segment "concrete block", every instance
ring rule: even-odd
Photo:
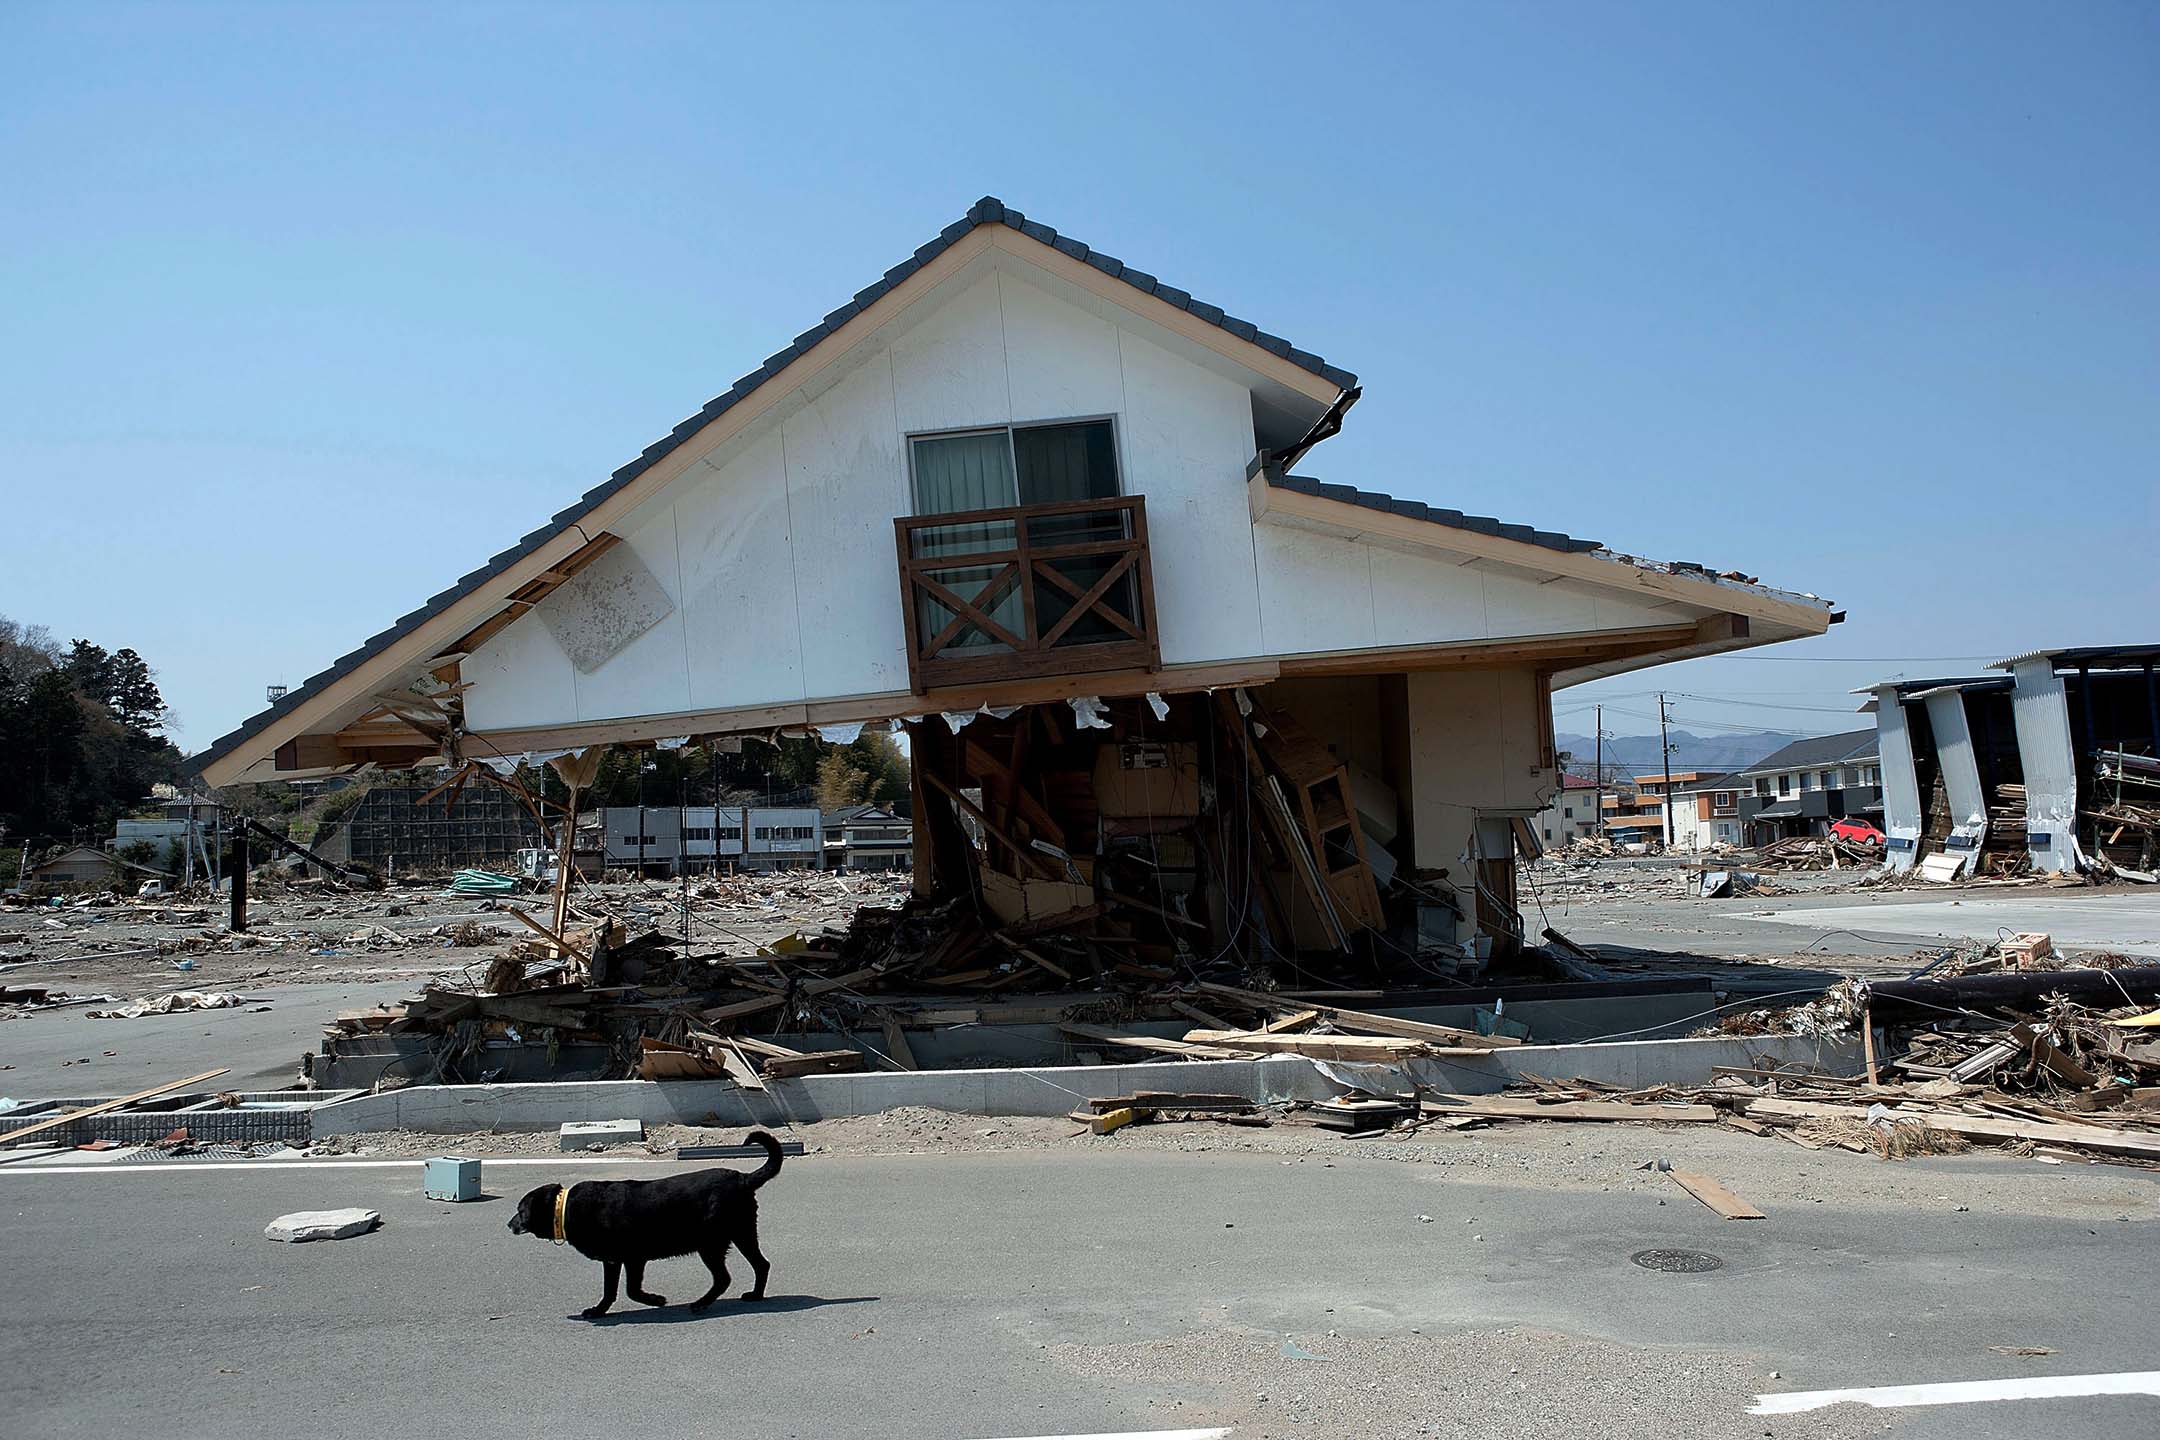
[[[292,1242],[345,1238],[365,1233],[380,1224],[380,1212],[362,1208],[345,1208],[329,1210],[294,1212],[278,1217],[266,1228],[265,1235],[272,1240]]]
[[[427,1159],[423,1168],[423,1194],[430,1199],[453,1201],[470,1201],[480,1195],[482,1167],[480,1160],[454,1157],[435,1157]]]
[[[640,1142],[644,1139],[644,1124],[638,1118],[565,1122],[560,1127],[560,1149],[565,1152],[583,1150],[590,1146]]]

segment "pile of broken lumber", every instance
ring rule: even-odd
[[[1197,986],[1163,995],[1168,1007],[1200,1024],[1178,1040],[1120,1031],[1098,1025],[1067,1022],[1061,1027],[1069,1036],[1110,1045],[1193,1059],[1230,1059],[1286,1054],[1321,1060],[1393,1064],[1419,1057],[1474,1054],[1523,1043],[1517,1038],[1332,1006],[1317,1000],[1303,1000],[1211,982],[1199,982]],[[1225,1015],[1258,1016],[1239,1024]]]

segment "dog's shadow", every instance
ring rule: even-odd
[[[656,1308],[640,1306],[588,1319],[580,1314],[565,1318],[586,1320],[594,1326],[611,1326],[624,1324],[681,1323],[707,1320],[728,1315],[750,1315],[759,1313],[808,1311],[824,1307],[876,1302],[881,1296],[823,1297],[804,1295],[772,1295],[761,1301],[747,1302],[731,1298],[719,1300],[702,1312],[692,1310],[687,1302]]]

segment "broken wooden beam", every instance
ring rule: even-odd
[[[1713,1105],[1690,1103],[1639,1104],[1611,1101],[1560,1101],[1545,1103],[1533,1098],[1497,1095],[1481,1096],[1445,1094],[1424,1096],[1421,1100],[1421,1113],[1444,1116],[1470,1116],[1489,1119],[1510,1119],[1656,1123],[1717,1123],[1721,1114]]]

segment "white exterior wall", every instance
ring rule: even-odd
[[[1485,565],[1468,567],[1456,560],[1263,521],[1251,527],[1260,583],[1261,653],[1288,655],[1669,625],[1697,617],[1701,611],[1609,591],[1596,586]]]
[[[1410,804],[1416,868],[1447,870],[1469,888],[1464,859],[1479,815],[1534,816],[1545,807],[1559,782],[1558,769],[1541,764],[1539,694],[1535,673],[1527,669],[1411,673],[1407,678],[1410,763]]]
[[[588,674],[580,674],[544,623],[512,623],[465,662],[467,721],[481,730],[901,692],[909,687],[892,519],[912,512],[906,437],[926,431],[1109,415],[1115,418],[1123,492],[1145,495],[1163,662],[1174,665],[1265,653],[1244,470],[1256,447],[1248,389],[1116,319],[1121,312],[1017,261],[967,272],[916,305],[901,331],[867,347],[710,457],[702,460],[618,527],[674,608]],[[578,603],[567,585],[537,608]]]

